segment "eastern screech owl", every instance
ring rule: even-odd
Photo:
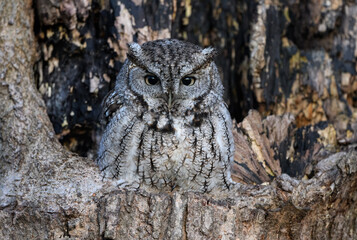
[[[104,103],[104,115],[108,122],[100,144],[98,156],[98,164],[105,177],[118,179],[123,185],[170,191],[174,190],[208,192],[215,188],[220,189],[229,189],[232,185],[230,170],[234,152],[234,146],[231,117],[223,100],[223,88],[217,68],[213,60],[215,53],[213,48],[202,48],[190,43],[173,39],[165,39],[145,43],[141,46],[135,42],[129,45],[128,58],[125,62],[117,78],[115,87],[108,95]]]

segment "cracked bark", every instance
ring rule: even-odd
[[[251,92],[256,97],[260,113],[253,111],[234,129],[237,149],[233,168],[235,180],[242,183],[226,194],[168,193],[151,193],[118,189],[112,181],[103,181],[96,166],[91,159],[81,157],[65,149],[59,142],[46,111],[50,100],[41,98],[41,84],[36,88],[35,77],[39,70],[32,67],[38,63],[37,43],[41,47],[43,56],[52,47],[45,48],[41,33],[33,31],[34,17],[32,1],[3,1],[0,13],[2,26],[0,30],[0,162],[0,235],[2,239],[56,239],[60,238],[91,239],[356,239],[357,179],[357,150],[353,140],[356,133],[355,121],[354,72],[341,72],[342,78],[330,78],[332,66],[333,50],[326,48],[317,52],[308,44],[318,35],[336,27],[334,23],[326,22],[325,15],[344,16],[343,29],[348,31],[356,6],[350,1],[341,6],[335,0],[329,9],[316,3],[305,5],[313,19],[312,23],[305,20],[300,28],[294,28],[288,40],[302,40],[297,47],[303,49],[303,54],[290,60],[292,72],[307,61],[311,63],[307,68],[300,67],[298,74],[311,77],[294,78],[291,82],[304,88],[293,87],[289,95],[285,95],[287,103],[294,101],[301,104],[283,106],[284,98],[272,103],[272,93],[277,94],[266,76],[260,72],[277,73],[276,65],[261,65],[270,54],[276,54],[275,45],[269,40],[260,39],[258,34],[267,34],[262,24],[254,20],[254,31],[258,45],[251,44],[253,63],[249,65],[252,69],[240,70],[246,73],[250,72],[254,85]],[[41,9],[37,7],[38,17],[45,17],[42,28],[46,30],[46,38],[54,33],[52,26],[70,29],[74,40],[75,30],[91,13],[94,1],[60,1],[55,5]],[[188,20],[182,20],[188,38],[195,39],[191,23],[200,20],[187,13],[192,6],[188,0],[184,5],[177,1],[176,16],[184,15]],[[275,12],[286,13],[286,8],[270,3],[255,2],[256,6],[249,6],[247,11],[258,8],[257,18],[266,21],[264,16]],[[156,38],[167,31],[159,32],[163,25],[157,24],[156,28],[150,29],[140,26],[136,29],[130,28],[131,33],[142,32],[141,36]],[[341,44],[342,53],[338,61],[346,61],[347,65],[338,65],[348,71],[351,63],[347,58],[346,44],[357,37],[351,33],[352,37],[343,41],[337,36],[335,44]],[[58,71],[58,66],[66,67],[50,53],[47,60],[42,60],[46,70]],[[108,66],[100,71],[100,75],[107,73],[109,78],[115,75],[115,70],[104,70],[120,66],[120,58],[117,63],[108,60]],[[95,63],[84,79],[95,86],[98,82],[93,80]],[[304,7],[292,12],[292,22],[302,18]],[[112,41],[111,49],[118,43],[118,56],[123,57],[122,41]],[[128,8],[130,1],[122,1],[117,9],[118,14]],[[326,73],[327,78],[314,78],[314,71]],[[307,41],[298,37],[305,32],[309,32]],[[110,87],[109,83],[97,91],[105,92]],[[36,1],[34,7],[47,5],[42,1]],[[213,13],[217,21],[222,17],[218,11]],[[294,48],[294,42],[290,41],[284,48]],[[126,31],[120,29],[113,32],[122,36]],[[201,41],[212,41],[204,33]],[[266,48],[268,56],[257,54]],[[174,8],[174,3],[164,2],[170,8]],[[328,92],[323,86],[328,78]],[[42,72],[42,81],[49,81]],[[265,16],[273,22],[279,19]],[[148,18],[148,22],[162,21]],[[149,14],[154,7],[144,10]],[[284,115],[277,115],[283,111],[290,112]],[[138,1],[132,1],[131,10]],[[310,108],[315,109],[318,114],[314,115]],[[301,98],[304,94],[311,97]]]

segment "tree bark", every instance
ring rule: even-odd
[[[357,5],[350,1],[330,1],[324,5],[319,1],[252,1],[145,1],[47,1],[38,0],[34,2],[14,0],[0,3],[1,26],[0,31],[0,198],[0,239],[56,239],[60,238],[85,239],[357,239],[357,214],[356,77],[356,16]],[[207,45],[215,43],[226,49],[219,61],[227,59],[222,68],[225,75],[225,86],[232,91],[227,97],[232,108],[237,105],[243,120],[234,127],[236,150],[233,177],[239,184],[231,191],[224,193],[200,194],[192,192],[152,193],[117,188],[115,181],[103,180],[97,167],[90,157],[81,157],[62,146],[58,138],[67,146],[83,146],[84,139],[89,136],[94,140],[84,148],[83,155],[94,156],[96,139],[100,136],[101,126],[97,126],[95,115],[100,111],[100,101],[108,90],[125,56],[126,43],[132,41],[140,42],[170,36],[179,37]],[[213,16],[213,20],[203,23],[206,16]],[[198,7],[208,4],[206,13]],[[247,111],[254,106],[257,110]],[[238,95],[237,88],[244,97]]]

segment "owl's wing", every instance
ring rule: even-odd
[[[113,115],[117,110],[121,108],[122,104],[120,97],[115,90],[116,89],[112,89],[103,100],[102,109],[101,119],[102,119],[107,122],[109,122],[113,116]]]

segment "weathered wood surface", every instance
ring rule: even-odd
[[[356,23],[357,3],[339,0],[329,1],[250,1],[242,0],[220,1],[132,1],[128,0],[114,1],[91,1],[87,0],[49,1],[37,0],[34,5],[36,20],[35,31],[39,44],[39,57],[35,67],[37,85],[46,104],[48,112],[58,138],[67,148],[89,158],[95,158],[95,147],[100,139],[102,127],[99,123],[102,99],[111,87],[126,55],[128,42],[136,41],[140,43],[154,39],[171,37],[185,39],[197,44],[216,47],[221,53],[216,60],[222,71],[227,100],[232,116],[240,121],[245,117],[250,109],[255,108],[264,116],[291,113],[295,118],[294,124],[299,128],[325,121],[334,125],[338,142],[342,144],[357,142],[357,96],[356,59],[357,53],[355,40],[357,36]]]
[[[352,1],[270,1],[109,1],[34,1],[1,1],[0,14],[0,221],[0,239],[56,239],[61,238],[86,239],[356,239],[357,200],[356,91],[356,4]],[[103,181],[97,168],[90,158],[82,158],[64,148],[57,139],[62,136],[63,143],[84,155],[94,156],[94,146],[100,133],[96,117],[101,99],[109,89],[124,57],[127,41],[143,41],[170,36],[181,37],[203,45],[213,44],[224,50],[220,58],[228,92],[227,99],[234,115],[242,120],[235,128],[236,152],[233,168],[234,179],[241,184],[228,193],[214,193],[205,195],[193,193],[151,193],[119,189],[110,181]],[[92,138],[89,145],[84,139]],[[247,111],[254,106],[257,111]],[[162,14],[155,18],[157,10]]]

